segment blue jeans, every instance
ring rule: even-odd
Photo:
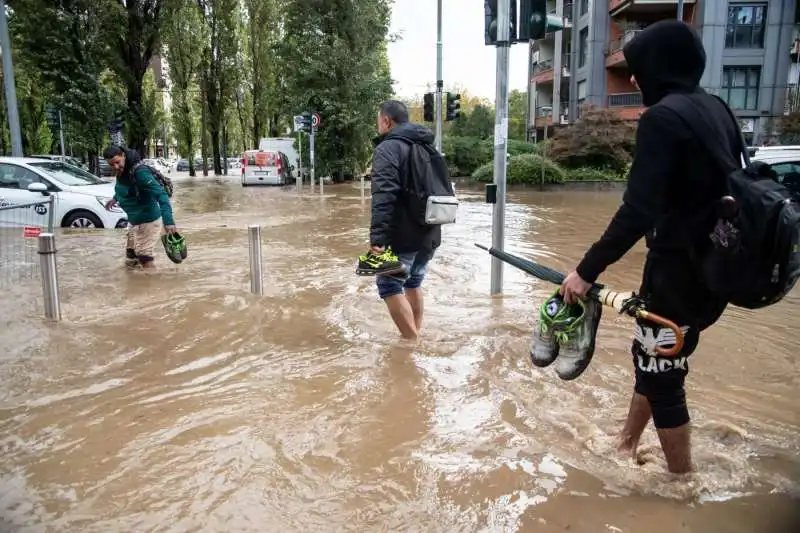
[[[378,289],[379,297],[382,299],[399,294],[403,294],[405,289],[416,289],[420,287],[428,271],[428,265],[434,254],[434,250],[419,250],[421,251],[397,254],[400,261],[406,268],[408,274],[404,281],[400,275],[396,276],[380,275],[376,276],[376,284]]]

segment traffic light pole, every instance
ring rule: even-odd
[[[506,160],[508,123],[508,72],[510,44],[510,0],[498,0],[497,35],[496,100],[496,115],[494,135],[494,183],[496,187],[496,201],[493,205],[492,248],[502,251],[504,247],[504,228],[506,197],[506,178],[507,164]],[[490,291],[493,296],[502,293],[503,277],[503,262],[492,255],[491,266],[491,277]]]
[[[6,10],[5,0],[0,0],[0,48],[2,48],[2,68],[4,75],[5,92],[9,125],[12,154],[13,157],[23,157],[23,152],[21,134],[15,86],[15,81],[10,40]]]
[[[443,75],[442,36],[442,0],[437,0],[437,77],[436,100],[435,110],[436,114],[435,148],[442,154],[443,118],[442,116],[443,112],[442,98],[443,88]]]

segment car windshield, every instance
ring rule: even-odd
[[[103,184],[107,182],[98,178],[92,174],[77,167],[65,163],[49,161],[42,161],[44,162],[28,163],[32,166],[43,170],[53,178],[64,185],[73,186],[81,186]]]

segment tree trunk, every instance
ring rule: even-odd
[[[126,140],[127,147],[136,150],[143,158],[147,157],[146,152],[146,144],[148,135],[143,114],[142,101],[142,83],[145,72],[133,72],[131,83],[127,84],[128,119],[127,123]]]
[[[238,93],[236,99],[237,107],[237,111],[240,123],[242,135],[242,152],[247,151],[247,144],[246,137],[247,133],[246,122],[244,115],[244,112],[241,100]]]
[[[208,176],[207,161],[208,154],[207,139],[207,116],[205,91],[205,81],[201,81],[201,90],[200,94],[201,98],[201,130],[200,130],[202,166],[203,176]]]

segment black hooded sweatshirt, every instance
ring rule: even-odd
[[[726,174],[710,157],[689,128],[692,120],[702,120],[716,133],[717,139],[737,159],[742,147],[738,126],[730,116],[724,104],[697,86],[705,68],[706,55],[699,36],[691,26],[676,20],[666,20],[651,25],[624,47],[623,52],[631,72],[640,88],[646,109],[638,123],[635,153],[622,203],[601,238],[588,251],[575,270],[586,282],[594,282],[607,267],[617,261],[645,235],[649,251],[641,292],[672,292],[676,299],[687,300],[687,294],[695,294],[680,306],[687,312],[705,298],[712,309],[701,312],[706,318],[698,318],[702,328],[717,319],[725,304],[712,301],[691,269],[692,259],[709,241],[707,235],[713,229],[714,211],[710,207],[724,194]],[[665,98],[676,93],[688,96],[694,103],[690,113],[678,113],[673,105],[665,104]],[[647,277],[657,270],[656,277],[664,281],[655,285]],[[683,97],[670,96],[672,102]]]
[[[389,133],[377,140],[373,157],[371,181],[372,201],[370,239],[371,245],[390,246],[395,253],[417,252],[424,249],[433,250],[441,244],[441,226],[422,226],[414,221],[407,207],[403,191],[408,180],[408,159],[410,151],[410,141],[433,145],[435,135],[429,129],[417,124],[405,123],[396,125]]]

